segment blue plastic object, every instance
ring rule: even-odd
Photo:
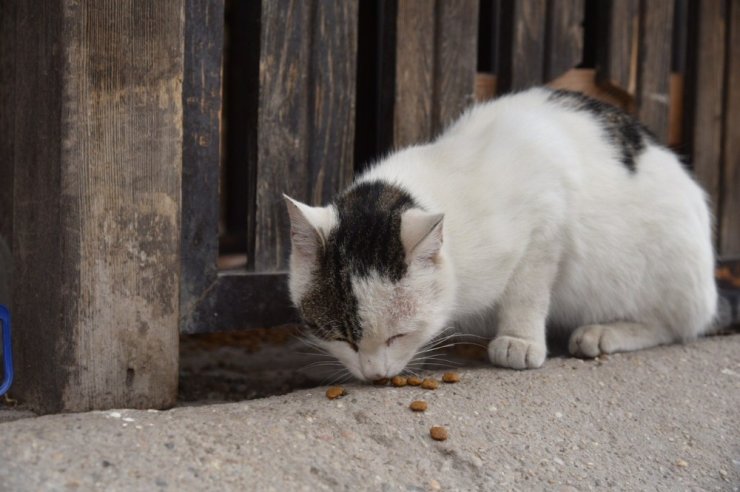
[[[13,371],[12,346],[11,339],[11,322],[9,310],[4,306],[0,304],[0,323],[2,330],[3,356],[3,364],[4,368],[3,373],[3,379],[0,385],[0,396],[4,395],[9,389],[12,383],[14,374]]]

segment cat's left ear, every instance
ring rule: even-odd
[[[312,207],[293,199],[287,195],[283,195],[285,200],[291,223],[291,241],[293,254],[297,254],[307,258],[315,258],[318,249],[324,245],[324,237],[320,227],[328,225],[328,218],[329,210],[324,207]]]
[[[402,214],[400,236],[406,255],[406,259],[408,263],[419,260],[425,262],[435,262],[440,252],[443,242],[443,223],[444,215],[425,212],[418,209],[410,209]]]

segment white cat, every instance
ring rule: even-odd
[[[634,350],[696,338],[711,325],[717,305],[710,217],[705,196],[671,151],[656,143],[650,133],[625,113],[576,93],[536,88],[472,108],[434,142],[397,151],[357,178],[354,184],[327,207],[312,207],[287,198],[292,240],[290,293],[315,341],[340,360],[358,379],[371,380],[401,373],[416,353],[446,327],[487,333],[492,339],[487,350],[494,365],[518,369],[541,367],[546,357],[546,327],[570,333],[569,351],[576,356],[594,357],[602,353]]]

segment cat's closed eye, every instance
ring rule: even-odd
[[[358,353],[359,349],[358,345],[354,342],[347,340],[341,340],[347,343],[356,353],[357,351]]]
[[[397,334],[387,339],[385,343],[386,343],[387,346],[390,346],[393,342],[394,341],[406,335],[404,334]]]

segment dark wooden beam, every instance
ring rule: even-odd
[[[181,326],[185,331],[192,321],[190,315],[194,304],[217,278],[216,264],[218,253],[219,219],[219,186],[221,151],[221,82],[224,27],[224,0],[186,0],[184,45],[185,49],[183,87],[183,151],[182,174],[182,240],[180,293]]]
[[[724,257],[740,257],[740,4],[736,1],[731,2],[727,19],[728,36],[727,40],[726,93],[724,120],[724,160],[722,174],[722,193],[720,215],[720,254]]]
[[[13,228],[14,136],[15,114],[14,108],[15,90],[14,80],[15,76],[15,24],[17,0],[7,0],[0,2],[0,304],[10,305],[12,270],[12,262],[11,249]]]
[[[269,327],[298,321],[298,315],[291,303],[288,290],[288,276],[286,272],[279,272],[262,274],[261,273],[223,273],[211,284],[202,297],[192,304],[188,316],[191,321],[183,327],[182,333],[200,333]]]
[[[17,362],[16,383],[11,392],[18,400],[41,412],[80,411],[117,407],[162,408],[174,405],[177,386],[179,291],[180,175],[182,159],[182,93],[184,1],[104,0],[89,2],[40,0],[36,2],[19,2],[15,22],[17,46],[16,87],[14,217],[13,245],[17,274],[14,284],[14,321]]]

